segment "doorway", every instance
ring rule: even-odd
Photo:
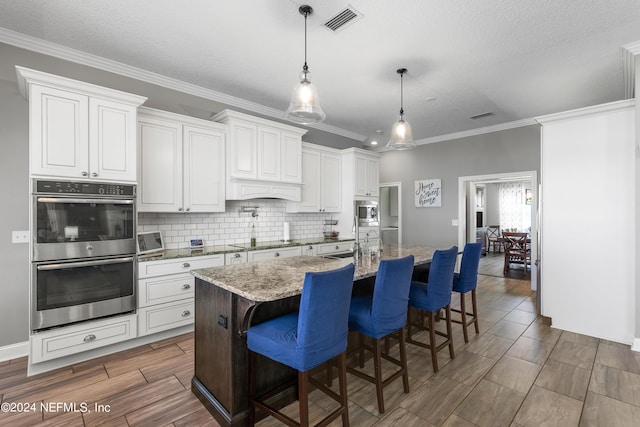
[[[483,200],[479,205],[477,201],[477,195],[482,194],[486,196],[487,185],[526,182],[526,193],[523,189],[522,197],[523,203],[527,203],[530,207],[531,265],[531,289],[535,291],[539,288],[539,272],[536,267],[537,266],[539,242],[538,225],[539,214],[538,209],[538,190],[537,171],[525,171],[521,172],[481,175],[475,176],[459,177],[458,226],[458,246],[463,248],[465,243],[477,241],[476,232],[478,218],[477,209],[482,206],[482,217],[483,225],[489,225],[487,201]]]
[[[383,245],[387,244],[392,245],[402,246],[402,182],[392,182],[390,183],[383,183],[379,184],[379,209],[381,233]]]

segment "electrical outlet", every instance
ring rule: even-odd
[[[451,225],[454,226],[458,226],[459,224],[459,223],[458,219],[452,219],[451,221]]]
[[[29,241],[29,232],[28,230],[26,231],[12,231],[12,243],[28,243]]]

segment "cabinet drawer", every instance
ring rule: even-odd
[[[187,300],[177,303],[168,303],[142,308],[138,310],[138,335],[142,336],[174,328],[191,324],[194,322],[195,305],[193,300]]]
[[[187,273],[194,269],[206,268],[224,265],[224,257],[221,253],[220,255],[203,256],[179,258],[168,260],[164,260],[144,262],[139,263],[138,277],[141,278],[172,274]]]
[[[247,252],[245,251],[241,251],[243,252],[239,252],[229,253],[225,254],[225,265],[229,265],[242,264],[247,262]]]
[[[195,277],[189,273],[183,274],[141,279],[138,282],[138,307],[144,307],[156,304],[171,302],[194,297],[195,281]]]
[[[34,334],[31,337],[31,356],[32,364],[73,354],[101,347],[134,338],[137,330],[136,315],[129,315],[103,320],[93,321]]]
[[[327,244],[322,244],[317,246],[317,255],[326,255],[331,254],[348,252],[353,250],[353,242],[349,241],[350,242],[343,242]]]
[[[249,261],[257,261],[266,260],[289,257],[297,256],[301,255],[301,247],[289,247],[287,248],[282,248],[271,250],[263,250],[251,251],[248,253],[248,257]]]

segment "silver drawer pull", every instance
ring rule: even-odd
[[[90,334],[86,336],[85,336],[83,340],[85,342],[91,342],[95,340],[96,340],[96,336],[94,334]]]
[[[281,253],[278,252],[274,253],[275,258],[276,257],[279,257],[281,255],[279,254]]]
[[[339,248],[339,246],[336,245],[335,248],[337,251]]]
[[[234,258],[241,258],[241,254],[237,253],[235,253],[234,256]]]
[[[186,310],[182,312],[181,316],[183,317],[187,317],[191,315],[191,314],[190,310]]]
[[[186,262],[182,264],[182,267],[185,268],[189,268],[191,266],[190,263],[186,263]]]
[[[184,290],[189,290],[191,288],[190,284],[183,284],[181,289]]]

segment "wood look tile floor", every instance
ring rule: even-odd
[[[469,344],[464,343],[461,326],[454,325],[455,359],[451,360],[445,350],[439,354],[440,372],[433,374],[427,349],[407,344],[411,393],[405,394],[398,379],[384,390],[386,413],[378,414],[373,385],[352,375],[347,375],[351,426],[604,426],[640,426],[640,354],[631,351],[629,346],[553,329],[544,319],[535,315],[535,295],[531,292],[527,274],[514,268],[506,278],[502,274],[502,254],[490,254],[482,260],[478,288],[480,335],[471,332]],[[26,376],[26,357],[0,363],[0,392],[2,403],[20,405],[24,412],[0,412],[0,426],[218,426],[216,422],[190,391],[190,382],[193,372],[193,334],[181,336],[74,365],[48,373],[30,377]],[[315,390],[311,393],[310,413],[315,422],[332,410],[334,402]],[[259,422],[260,427],[280,425],[271,418]],[[295,416],[298,407],[295,402],[284,410]],[[459,303],[458,295],[453,296],[453,306]],[[94,404],[102,405],[103,411],[96,411]],[[64,403],[74,405],[66,408],[55,405]],[[397,356],[397,345],[390,350]],[[49,408],[48,412],[41,409],[41,404]],[[342,425],[338,420],[331,425]]]

